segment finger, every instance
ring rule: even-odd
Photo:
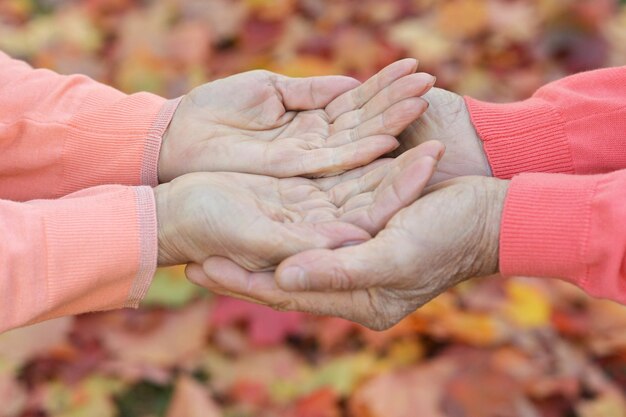
[[[301,78],[293,78],[277,75],[275,79],[275,87],[282,96],[283,102],[287,110],[307,110],[320,109],[325,107],[333,100],[345,92],[358,88],[360,82],[350,77],[340,76],[328,76]]]
[[[399,254],[403,248],[398,246],[399,242],[395,242],[384,235],[370,240],[362,244],[333,250],[312,250],[303,252],[285,260],[276,270],[276,278],[279,288],[289,292],[312,291],[343,291],[387,286],[394,280],[394,271],[402,269],[398,262],[415,262],[414,258],[402,260]]]
[[[366,291],[328,293],[326,292],[307,292],[300,293],[286,292],[277,286],[273,272],[250,273],[227,258],[213,257],[206,260],[202,266],[196,264],[188,266],[186,272],[190,281],[216,293],[254,302],[258,304],[267,305],[280,311],[298,311],[321,315],[341,317],[370,326],[376,314],[371,307],[372,303]]]
[[[355,225],[374,235],[379,232],[396,213],[413,202],[419,197],[427,183],[434,173],[437,161],[431,157],[423,157],[411,163],[404,169],[387,185],[377,189],[373,194],[373,198],[355,202],[362,207],[350,207],[350,203],[346,205],[346,212],[339,216],[341,220]]]
[[[398,79],[409,74],[414,73],[417,68],[417,61],[414,59],[404,59],[391,64],[369,79],[360,86],[345,93],[333,100],[326,108],[326,112],[331,122],[334,122],[340,115],[360,108],[370,100],[380,91]]]
[[[371,239],[370,234],[358,227],[348,223],[336,221],[327,221],[318,223],[303,222],[299,223],[279,223],[273,230],[267,229],[262,235],[264,236],[261,241],[251,245],[251,250],[256,247],[256,255],[262,257],[266,268],[274,266],[288,257],[305,250],[316,248],[335,248],[362,242]],[[259,268],[249,268],[251,270]]]
[[[290,168],[287,172],[291,175],[301,175],[305,173],[310,177],[335,175],[358,167],[364,166],[396,148],[398,143],[395,137],[387,135],[377,135],[368,137],[354,143],[350,143],[334,148],[322,148],[304,151],[299,158],[294,158]]]
[[[382,113],[351,129],[343,130],[329,137],[326,142],[325,146],[330,147],[335,147],[362,140],[364,138],[375,135],[387,135],[396,136],[417,119],[428,109],[428,102],[420,97],[411,97],[394,104]]]
[[[368,102],[360,109],[345,113],[338,117],[332,125],[333,132],[337,132],[347,129],[351,129],[380,114],[394,104],[411,97],[422,96],[434,85],[436,78],[429,74],[425,73],[417,73],[408,75],[397,80],[387,87],[379,92],[373,99]]]
[[[358,195],[366,192],[373,191],[380,185],[383,180],[387,180],[387,184],[391,183],[393,179],[407,168],[409,164],[421,158],[428,156],[439,161],[445,148],[439,141],[430,141],[421,145],[406,152],[396,159],[383,159],[383,161],[393,161],[388,163],[382,164],[374,170],[366,171],[360,176],[348,177],[344,180],[338,181],[329,191],[331,195],[331,199],[336,206],[341,207],[345,205],[348,200]]]

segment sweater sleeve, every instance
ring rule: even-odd
[[[33,69],[22,61],[14,60],[0,52],[0,154],[2,158],[0,165],[0,198],[21,201],[37,198],[55,198],[82,189],[103,184],[148,185],[158,184],[157,165],[162,136],[178,104],[177,100],[168,101],[156,95],[145,93],[128,95],[81,75],[63,76],[48,70]]]
[[[500,270],[503,275],[516,275],[560,278],[575,284],[591,295],[616,301],[626,305],[626,169],[607,174],[582,176],[538,173],[524,174],[514,177],[510,184],[501,221],[500,248]]]
[[[465,97],[473,124],[482,140],[487,157],[495,176],[508,179],[519,173],[532,172],[581,174],[604,173],[626,168],[626,67],[618,67],[577,74],[546,85],[537,91],[531,98],[517,103],[497,104],[483,102]]]
[[[22,203],[0,200],[0,273],[0,332],[16,327],[64,315],[127,307],[136,307],[145,294],[156,269],[157,249],[157,233],[154,197],[151,187],[132,187],[112,185],[86,189],[57,200],[39,200]]]

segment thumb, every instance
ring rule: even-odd
[[[305,251],[287,259],[278,266],[275,276],[279,287],[286,291],[343,291],[385,286],[394,279],[394,273],[399,268],[393,260],[396,256],[393,249],[396,245],[382,237],[377,237],[359,245],[346,247],[334,250],[320,249]]]

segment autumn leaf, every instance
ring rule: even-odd
[[[255,304],[227,297],[219,297],[216,301],[212,312],[211,319],[212,325],[218,330],[227,326],[234,324],[242,323],[248,325],[250,341],[253,346],[262,347],[275,345],[281,343],[289,334],[296,334],[300,331],[305,315],[300,313],[288,312],[278,312],[268,307]]]
[[[176,383],[176,389],[170,406],[167,413],[167,417],[220,417],[223,415],[216,404],[211,398],[206,388],[191,378],[186,376],[181,376]]]

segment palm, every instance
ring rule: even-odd
[[[418,119],[413,122],[400,136],[400,146],[395,152],[399,154],[426,141],[437,140],[443,143],[446,147],[446,153],[442,159],[432,180],[433,184],[457,177],[473,175],[486,176],[491,176],[491,172],[480,141],[470,119],[469,113],[462,97],[445,89],[433,88],[423,96],[430,104],[428,110]]]
[[[162,180],[168,180],[183,173],[193,171],[218,171],[241,172],[286,177],[301,175],[314,176],[333,175],[368,163],[398,146],[395,137],[425,110],[427,104],[418,97],[432,86],[432,77],[426,74],[415,74],[415,60],[404,60],[388,67],[362,85],[348,77],[324,77],[292,79],[264,71],[253,71],[213,82],[197,88],[184,98],[168,132],[172,138],[163,143],[164,154],[168,156],[160,169]],[[186,161],[183,168],[167,161]]]
[[[178,178],[164,188],[168,194],[169,206],[160,211],[160,215],[166,212],[176,213],[176,217],[183,220],[159,238],[168,247],[169,258],[161,263],[202,262],[209,257],[219,256],[230,259],[248,270],[262,270],[275,265],[290,255],[309,248],[333,247],[350,242],[367,240],[382,228],[395,212],[418,197],[434,169],[434,158],[441,150],[441,144],[431,142],[395,160],[382,160],[339,176],[315,180],[300,178],[277,179],[273,177],[238,173],[197,173]]]

